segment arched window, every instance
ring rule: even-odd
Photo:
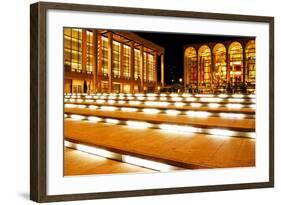
[[[245,49],[245,54],[246,60],[245,58],[246,64],[246,82],[251,84],[255,84],[256,74],[255,62],[256,58],[255,40],[249,40],[251,41],[247,42]]]
[[[199,81],[200,84],[205,86],[206,87],[210,85],[211,81],[211,52],[210,48],[206,45],[204,45],[200,47],[198,53],[198,69],[199,73],[198,77]]]
[[[225,85],[227,80],[227,76],[226,57],[226,49],[224,45],[220,43],[219,43],[214,46],[213,51],[214,68],[213,73],[213,84],[217,86],[224,85]]]
[[[185,51],[185,65],[186,75],[185,73],[186,83],[189,84],[196,84],[197,82],[197,54],[195,48],[191,47],[188,47]]]
[[[242,45],[238,42],[234,42],[230,44],[229,49],[229,57],[230,75],[230,82],[233,83],[239,83],[243,82],[243,50]]]

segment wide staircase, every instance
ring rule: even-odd
[[[255,95],[248,95],[236,94],[230,95],[222,94],[218,95],[206,94],[140,94],[117,94],[97,93],[95,94],[65,94],[64,113],[65,120],[64,125],[65,147],[82,151],[122,163],[134,165],[153,171],[165,171],[185,169],[224,168],[255,166]],[[112,173],[106,170],[102,173]]]

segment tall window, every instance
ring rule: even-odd
[[[238,42],[234,42],[230,44],[229,49],[230,67],[230,81],[233,83],[237,83],[242,82],[243,74],[243,50],[242,45]]]
[[[87,41],[87,46],[86,67],[87,71],[93,71],[93,33],[94,32],[86,30],[88,31],[86,31]]]
[[[101,39],[101,50],[102,48],[101,54],[102,54],[101,58],[102,62],[102,66],[101,71],[102,71],[102,75],[106,75],[107,77],[108,73],[108,38],[102,36]]]
[[[119,79],[120,75],[120,53],[121,47],[119,42],[113,41],[113,57],[112,61],[113,63],[112,67],[113,77],[118,77]]]
[[[123,77],[128,78],[130,78],[130,71],[131,73],[130,66],[130,54],[131,48],[129,46],[125,45],[124,44],[123,51]]]
[[[188,47],[185,51],[185,63],[186,75],[187,83],[193,84],[197,83],[197,54],[195,48],[191,47]]]
[[[199,68],[199,82],[204,85],[207,86],[210,84],[211,80],[211,52],[210,48],[206,45],[204,45],[200,47],[198,52],[199,60],[199,64],[198,62]]]
[[[148,65],[147,63],[148,67],[147,69],[148,71],[148,80],[151,81],[155,81],[154,76],[154,72],[156,68],[154,68],[153,59],[153,55],[149,54],[147,55],[148,57]]]
[[[144,52],[143,59],[144,62],[143,67],[143,77],[144,81],[147,81],[147,71],[148,73],[147,66],[148,68],[147,63],[148,63],[147,60],[147,54],[148,53]]]
[[[256,53],[255,44],[255,40],[252,40],[248,42],[245,49],[246,55],[246,66],[247,78],[247,82],[255,84],[256,68],[256,62],[255,64],[256,58]]]
[[[214,63],[213,82],[214,84],[218,86],[223,85],[226,83],[227,79],[227,75],[226,60],[226,49],[224,45],[220,43],[217,43],[213,49]]]
[[[136,49],[134,49],[134,58],[135,62],[134,64],[135,68],[135,72],[134,75],[135,79],[139,79],[140,77],[141,72],[140,71],[141,66],[140,65],[141,61],[140,63],[140,51]]]
[[[64,28],[64,66],[66,70],[80,72],[82,69],[82,29],[78,29]]]

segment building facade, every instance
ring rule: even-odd
[[[129,93],[146,92],[153,92],[160,86],[164,84],[164,48],[139,36],[134,33],[126,32],[91,29],[64,28],[64,93],[81,93],[86,92],[90,93],[101,92]],[[157,64],[161,62],[161,83],[158,83],[157,74]]]
[[[256,74],[256,62],[255,38],[249,38],[247,39],[239,39],[228,41],[204,43],[198,44],[186,45],[184,48],[184,84],[189,90],[193,91],[210,93],[223,92],[255,92]]]

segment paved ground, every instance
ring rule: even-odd
[[[156,171],[124,163],[113,160],[108,159],[94,155],[79,151],[73,149],[65,148],[64,163],[64,176],[83,175],[100,174],[127,173],[134,172],[132,173],[141,172],[156,172]]]
[[[169,160],[177,161],[183,163],[200,167],[211,168],[242,167],[255,166],[255,140],[251,139],[231,137],[222,137],[200,134],[188,134],[168,132],[162,130],[148,129],[128,128],[127,126],[115,125],[111,125],[104,123],[93,123],[85,121],[77,121],[69,119],[65,119],[64,133],[66,138],[79,141],[84,143],[114,148],[143,155]],[[112,169],[107,171],[111,173]],[[74,166],[81,166],[77,164]]]

